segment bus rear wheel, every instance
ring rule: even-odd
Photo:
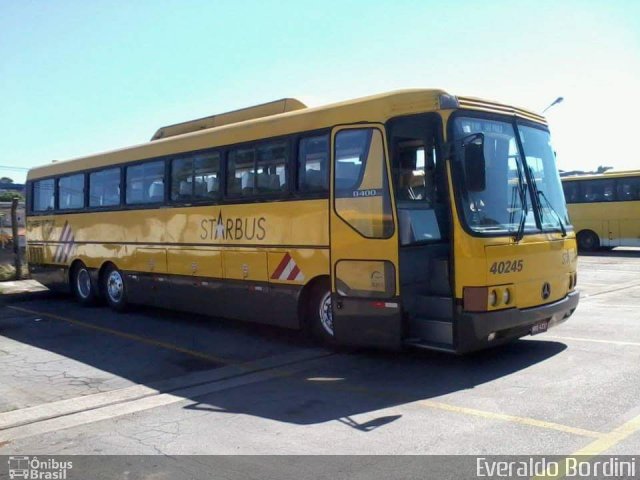
[[[600,246],[600,240],[597,234],[590,230],[583,230],[578,233],[577,237],[578,249],[585,251],[593,251],[597,250]]]
[[[96,297],[96,293],[93,286],[88,269],[84,264],[80,263],[72,270],[71,281],[72,290],[78,302],[83,305],[91,305],[95,303]]]
[[[310,298],[308,316],[311,332],[315,338],[325,345],[332,346],[336,345],[334,329],[331,293],[328,282],[323,282],[314,289]]]
[[[127,298],[126,286],[124,281],[124,277],[121,271],[112,265],[108,266],[102,277],[103,282],[102,287],[108,305],[115,310],[122,311],[126,309],[128,303]]]

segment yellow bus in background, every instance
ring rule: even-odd
[[[607,172],[603,174],[584,175],[564,177],[562,181],[571,221],[577,233],[577,242],[580,249],[586,251],[592,251],[602,247],[608,248],[619,247],[640,247],[640,170],[631,171]]]
[[[461,353],[480,349],[544,331],[568,318],[577,307],[575,237],[570,224],[545,118],[527,111],[493,102],[426,89],[394,92],[313,108],[290,98],[158,129],[149,143],[36,168],[28,173],[28,250],[31,274],[49,287],[71,290],[84,305],[102,300],[118,311],[130,303],[150,304],[175,309],[309,330],[327,343],[397,349],[405,345]]]

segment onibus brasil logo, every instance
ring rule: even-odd
[[[50,480],[64,480],[68,478],[67,473],[73,466],[71,461],[62,461],[51,458],[43,459],[38,459],[38,457],[20,456],[10,456],[8,460],[9,476],[10,480],[17,479]]]

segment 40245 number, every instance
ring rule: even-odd
[[[489,270],[493,274],[505,274],[510,273],[519,272],[523,271],[524,263],[522,259],[515,260],[511,260],[496,262],[493,263]]]

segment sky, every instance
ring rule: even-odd
[[[547,1],[395,0],[391,1],[161,0],[112,1],[0,0],[0,174],[21,183],[30,167],[149,141],[158,127],[291,96],[313,106],[404,88],[442,88],[453,94],[477,96],[540,111],[560,95],[565,100],[546,112],[560,169],[591,170],[602,164],[619,169],[640,169],[640,155],[632,142],[638,138],[637,126],[640,109],[640,1]]]

